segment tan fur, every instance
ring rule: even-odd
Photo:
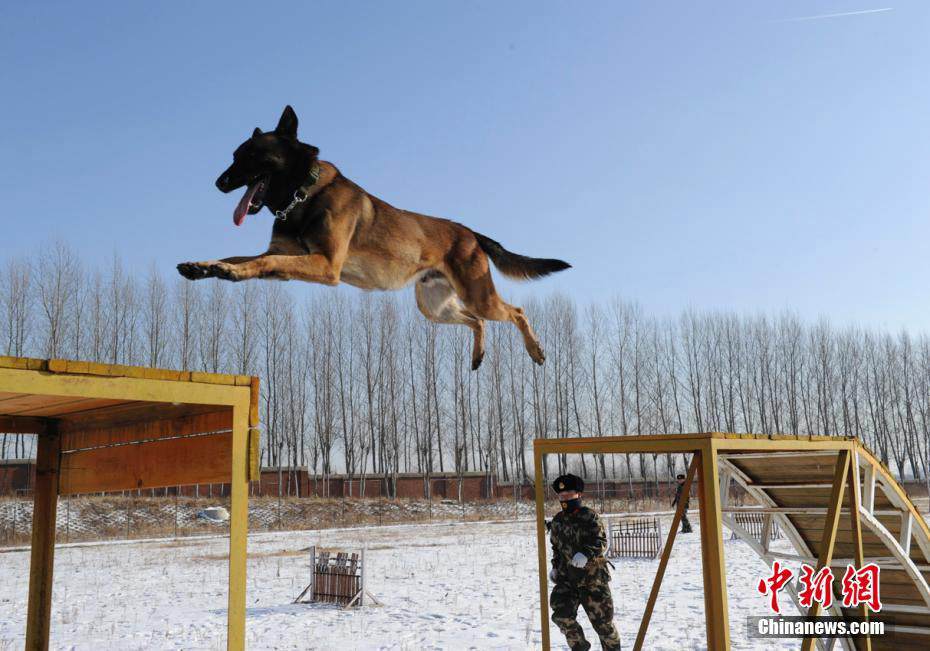
[[[187,278],[214,277],[237,281],[255,278],[292,279],[330,285],[342,282],[367,290],[396,290],[416,281],[417,308],[429,319],[436,322],[466,325],[474,332],[472,364],[476,369],[483,356],[483,320],[510,321],[520,330],[528,353],[536,363],[543,364],[544,353],[522,309],[505,303],[495,291],[488,259],[471,230],[455,222],[398,209],[369,194],[345,177],[330,163],[320,161],[321,174],[300,218],[276,223],[268,250],[261,255],[182,264],[178,268]]]

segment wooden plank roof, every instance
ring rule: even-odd
[[[129,425],[149,420],[164,420],[168,418],[188,418],[209,411],[228,411],[228,403],[207,409],[203,400],[194,401],[136,400],[78,395],[62,391],[60,396],[53,391],[34,392],[27,390],[19,391],[8,385],[0,393],[0,432],[35,432],[40,429],[43,419],[53,418],[62,422],[98,427],[119,424]],[[44,375],[67,377],[112,378],[124,378],[182,383],[250,388],[250,427],[258,427],[258,379],[250,376],[206,373],[56,359],[37,359],[0,356],[0,370],[31,371]]]
[[[144,379],[163,380],[237,386],[250,386],[253,377],[245,375],[218,374],[193,371],[183,371],[81,361],[58,359],[42,359],[0,356],[0,368],[5,368],[67,374],[93,375],[103,377],[124,377]]]
[[[258,447],[259,391],[258,378],[242,375],[230,375],[146,368],[67,360],[0,357],[0,433],[31,433],[56,439],[60,457],[62,494],[193,483],[226,481],[230,473],[235,409],[245,421],[249,473],[258,477]]]

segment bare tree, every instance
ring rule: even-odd
[[[165,283],[156,268],[152,266],[149,273],[146,288],[142,319],[146,342],[146,348],[145,363],[149,366],[157,368],[167,365],[170,340],[169,313],[168,306],[169,298]]]

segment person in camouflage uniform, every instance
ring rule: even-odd
[[[619,635],[613,623],[614,610],[610,588],[610,575],[605,554],[607,550],[607,536],[602,522],[594,511],[581,505],[580,498],[585,484],[580,477],[570,474],[561,476],[554,481],[552,487],[559,496],[562,510],[553,517],[550,526],[550,539],[552,547],[552,568],[548,577],[554,584],[550,597],[550,604],[553,612],[551,618],[563,633],[571,651],[586,651],[591,648],[576,618],[579,604],[583,607],[600,639],[604,651],[618,651],[622,648]]]
[[[692,532],[692,528],[687,516],[687,511],[689,507],[689,495],[684,495],[684,507],[681,520],[682,527],[681,532],[683,534]],[[682,498],[682,494],[686,477],[684,474],[677,474],[677,485],[675,495],[672,504],[674,507]]]

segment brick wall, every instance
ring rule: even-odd
[[[26,493],[31,491],[34,485],[35,475],[35,463],[31,460],[0,460],[0,495],[10,495]]]

